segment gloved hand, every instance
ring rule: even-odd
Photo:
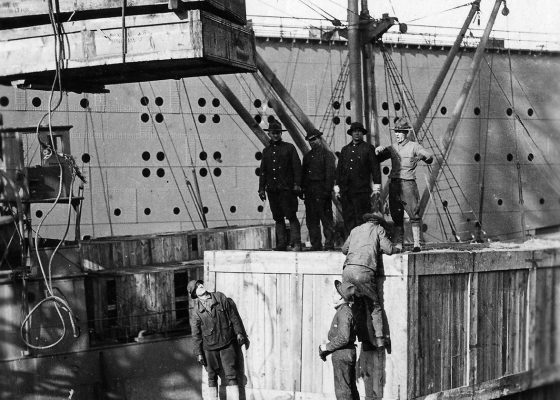
[[[431,155],[428,157],[423,157],[423,161],[427,164],[432,164],[433,160],[433,156]]]
[[[336,198],[339,199],[340,199],[341,195],[340,194],[340,187],[338,185],[334,185],[333,190]]]
[[[373,184],[372,189],[372,198],[375,195],[379,195],[381,192],[381,184]]]
[[[322,349],[322,345],[320,345],[318,349],[319,353],[319,356],[323,362],[326,362],[326,356],[329,354],[328,351]]]
[[[378,155],[386,149],[387,148],[383,146],[379,146],[375,148],[375,153],[376,157]]]
[[[259,198],[260,198],[262,202],[266,201],[266,195],[265,191],[258,191]]]
[[[245,346],[245,348],[248,349],[250,344],[248,337],[245,336],[239,333],[238,335],[237,333],[237,341],[239,345],[240,346],[246,345]]]
[[[203,355],[201,354],[197,356],[197,362],[202,366],[206,367],[207,365],[206,361]]]
[[[298,196],[301,200],[305,200],[305,196],[303,191],[301,191],[298,195]]]

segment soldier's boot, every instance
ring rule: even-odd
[[[403,246],[403,230],[404,232],[403,226],[399,226],[395,225],[393,230],[393,234],[392,241],[394,246],[400,250],[402,250]]]
[[[218,389],[218,387],[209,387],[208,390],[208,400],[219,400]]]
[[[226,399],[229,400],[239,400],[240,398],[239,386],[237,385],[231,385],[226,386]]]
[[[420,245],[421,237],[421,223],[415,222],[412,223],[413,244],[413,252],[420,252],[421,250],[421,243]]]
[[[285,223],[281,222],[276,222],[275,226],[276,242],[276,246],[273,250],[281,251],[285,251],[287,247],[287,234],[286,227]]]

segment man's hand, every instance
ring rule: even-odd
[[[330,352],[326,351],[325,345],[320,345],[318,349],[319,352],[319,356],[323,362],[326,362],[326,357],[329,353]],[[324,350],[322,349],[325,348]]]
[[[248,337],[247,337],[240,333],[238,333],[237,336],[237,341],[239,346],[241,346],[245,345],[245,348],[248,349],[250,344]]]
[[[340,200],[341,195],[340,194],[340,189],[338,185],[334,185],[333,190],[336,198]]]
[[[379,195],[381,192],[381,184],[373,184],[372,189],[372,198],[375,195]]]
[[[433,156],[430,155],[429,157],[424,157],[423,160],[426,164],[432,164],[433,160]]]
[[[295,194],[299,196],[302,192],[302,188],[299,185],[295,184],[294,183],[293,191]]]
[[[266,201],[266,194],[264,190],[260,191],[258,191],[259,198],[260,198],[262,202]]]
[[[197,362],[202,366],[206,367],[207,365],[206,361],[203,355],[201,354],[197,356]]]
[[[378,155],[386,149],[387,148],[383,146],[379,146],[375,148],[375,153],[376,157]]]

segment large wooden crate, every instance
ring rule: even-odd
[[[56,2],[58,14],[61,20],[68,20],[71,16],[74,21],[86,19],[109,17],[122,15],[123,9],[125,3],[124,15],[131,15],[166,12],[174,6],[176,10],[197,9],[204,10],[243,25],[246,21],[245,0],[178,0],[174,3],[169,1],[155,0],[129,0],[125,2],[112,0],[60,0]],[[47,1],[37,0],[10,0],[3,3],[0,9],[0,29],[4,29],[49,23],[49,10]]]
[[[360,389],[367,399],[380,398],[389,399],[494,398],[560,382],[560,248],[515,248],[466,251],[437,251],[383,257],[385,274],[379,281],[392,343],[392,354],[366,350],[359,353]],[[247,398],[264,399],[292,395],[302,399],[335,399],[331,362],[324,363],[318,358],[317,348],[326,338],[334,311],[329,304],[335,278],[339,280],[344,256],[334,252],[284,252],[210,251],[205,253],[205,274],[207,287],[221,291],[235,300],[251,339],[251,347],[246,353]]]
[[[124,24],[120,17],[104,18],[63,23],[65,48],[64,73],[67,89],[75,91],[101,89],[106,85],[120,83],[179,78],[193,76],[256,71],[254,37],[252,31],[211,14],[198,10],[189,10],[179,15],[172,13],[138,15],[126,17]],[[31,27],[0,31],[0,58],[4,61],[0,79],[0,83],[9,84],[16,81],[20,84],[33,86],[50,85],[55,72],[55,37],[49,24]]]

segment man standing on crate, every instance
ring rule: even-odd
[[[420,159],[427,164],[433,163],[433,154],[416,142],[410,141],[408,137],[412,128],[406,120],[400,119],[394,129],[398,144],[386,147],[380,146],[375,149],[376,154],[380,162],[390,158],[392,162],[392,168],[389,176],[390,180],[389,191],[389,203],[390,213],[394,223],[393,242],[402,249],[404,214],[405,210],[410,219],[412,227],[413,241],[413,251],[418,253],[421,249],[420,245],[422,220],[419,211],[419,194],[416,182],[415,170]]]
[[[187,290],[190,296],[195,302],[190,320],[193,338],[193,351],[199,363],[206,368],[208,374],[209,400],[218,400],[218,376],[222,376],[221,384],[226,386],[227,400],[239,400],[239,393],[238,376],[240,367],[237,348],[243,345],[248,348],[249,342],[242,322],[232,301],[220,292],[207,292],[202,280],[190,280],[187,286]]]
[[[301,162],[294,145],[282,141],[282,126],[280,122],[273,120],[269,123],[269,129],[263,129],[269,133],[270,143],[263,151],[263,157],[261,162],[258,195],[263,202],[268,198],[273,218],[275,222],[276,244],[275,250],[283,251],[287,250],[288,241],[285,217],[290,221],[290,241],[293,245],[293,251],[301,251],[300,223],[297,217],[298,197],[301,193]]]

